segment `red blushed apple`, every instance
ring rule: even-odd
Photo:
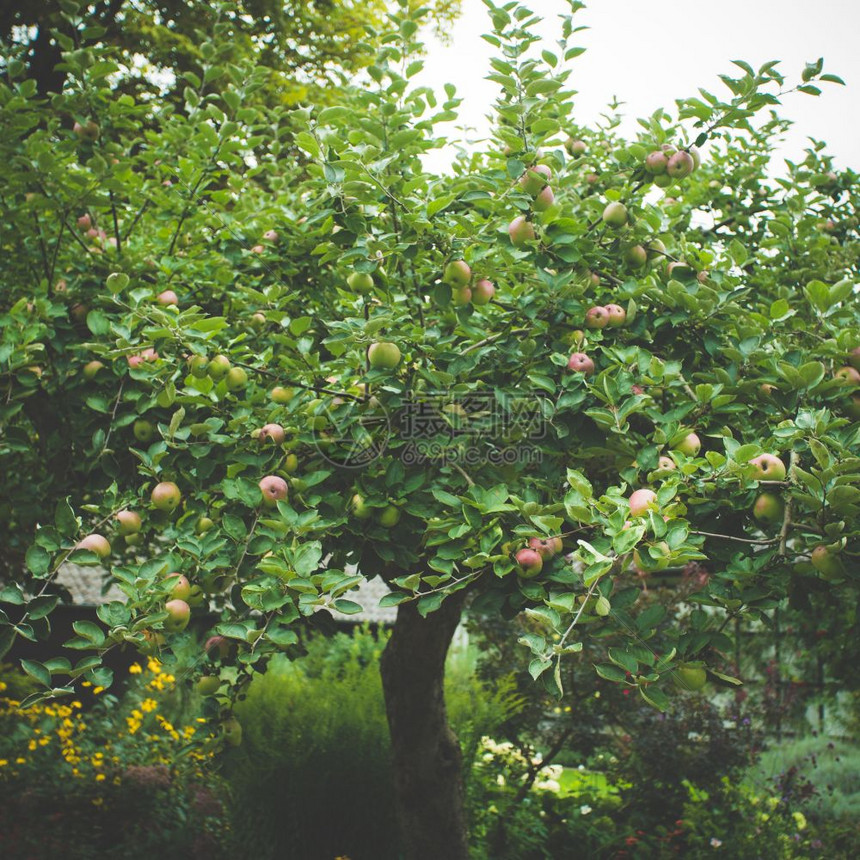
[[[142,525],[140,515],[135,512],[128,510],[121,510],[114,517],[119,534],[125,536],[135,534],[139,532]]]
[[[554,204],[555,200],[554,193],[551,187],[547,185],[544,189],[537,194],[532,205],[534,210],[538,212],[543,212],[549,209]]]
[[[545,188],[552,177],[552,170],[547,165],[539,164],[529,169],[519,178],[519,187],[526,193],[534,197]]]
[[[525,245],[529,242],[535,241],[536,236],[533,224],[527,220],[525,216],[518,216],[509,223],[508,231],[511,242],[516,247],[521,247]]]
[[[77,543],[76,549],[88,550],[93,552],[103,559],[108,557],[111,552],[111,547],[109,542],[103,535],[93,533],[87,536]]]
[[[472,295],[471,300],[473,305],[482,306],[487,305],[491,300],[495,294],[495,287],[488,279],[481,279],[476,282],[472,288]]]
[[[691,432],[684,437],[674,448],[688,457],[696,456],[701,448],[701,441],[697,434]]]
[[[263,239],[272,243],[277,242],[279,238],[279,234],[274,230],[267,230],[263,235]]]
[[[173,482],[161,482],[153,488],[151,495],[151,500],[153,505],[156,509],[171,512],[175,510],[179,505],[181,501],[181,493],[177,485]]]
[[[168,613],[168,617],[164,622],[164,629],[173,632],[178,632],[184,630],[188,625],[190,618],[190,608],[187,602],[181,599],[174,599],[167,601],[164,608]]]
[[[536,550],[528,548],[523,548],[518,551],[515,556],[516,561],[519,567],[519,575],[523,578],[529,579],[535,577],[541,572],[543,565],[543,558]]]
[[[755,518],[761,522],[768,524],[773,524],[782,520],[784,515],[784,505],[781,499],[777,496],[771,493],[762,493],[757,498],[753,507],[753,514]]]
[[[602,306],[596,306],[589,309],[586,314],[584,324],[587,329],[604,329],[609,323],[609,313],[606,307]]]
[[[635,517],[644,516],[648,511],[657,510],[658,506],[657,496],[655,492],[649,489],[641,489],[633,492],[628,499],[630,514]]]
[[[591,173],[586,174],[585,178],[586,184],[593,185],[599,182],[599,175],[595,173],[591,172]]]
[[[259,255],[265,253],[266,248],[262,245],[258,244],[251,247],[250,252],[253,254]]]
[[[453,289],[465,287],[469,284],[472,276],[471,269],[465,261],[461,260],[456,260],[448,263],[445,267],[442,278],[443,282],[449,284]]]
[[[156,301],[159,305],[166,306],[174,306],[178,305],[178,295],[172,290],[166,290],[157,295]]]
[[[568,138],[564,145],[569,155],[577,157],[584,155],[587,150],[587,145],[584,141],[572,138]]]
[[[74,122],[73,131],[79,139],[92,142],[98,139],[100,134],[100,129],[97,123],[92,120],[88,120],[84,123]]]
[[[187,601],[191,593],[191,585],[187,577],[179,573],[169,573],[164,579],[172,586],[170,592],[170,597],[176,599]]]
[[[824,545],[819,545],[812,550],[811,557],[811,562],[814,568],[826,579],[832,577],[837,577],[842,575],[844,570],[839,556]]]
[[[626,249],[624,253],[624,261],[632,268],[640,268],[646,265],[648,257],[646,249],[641,245],[637,244]]]
[[[849,386],[853,386],[860,385],[860,372],[852,366],[844,366],[835,372],[834,376],[842,385]]]
[[[682,150],[672,155],[669,159],[666,169],[667,174],[675,179],[685,178],[693,171],[695,164],[693,157],[687,152]]]
[[[661,456],[658,461],[658,469],[662,471],[670,471],[676,469],[676,464],[670,457],[666,456]]]
[[[562,552],[563,546],[562,539],[559,537],[544,538],[534,537],[529,540],[529,548],[537,552],[543,561],[548,561],[557,555]]]
[[[288,486],[285,480],[278,476],[274,476],[270,475],[263,478],[259,483],[259,487],[261,491],[263,503],[267,506],[274,507],[278,501],[286,499],[288,492]]]
[[[215,635],[206,640],[204,647],[205,653],[211,657],[216,657],[220,659],[225,659],[230,655],[232,648],[232,644],[229,639],[221,635]]]
[[[285,431],[283,427],[276,423],[270,423],[263,426],[260,430],[259,439],[261,443],[271,442],[277,445],[283,444],[285,437]]]
[[[749,461],[755,467],[751,477],[755,480],[766,480],[781,481],[785,479],[786,475],[786,467],[781,459],[771,454],[763,454]]]
[[[84,379],[90,380],[94,379],[100,370],[102,370],[105,366],[100,360],[92,360],[84,365],[83,370]]]
[[[90,214],[85,214],[77,218],[77,223],[78,227],[82,230],[87,231],[92,227],[92,220]]]
[[[147,348],[140,353],[127,356],[127,361],[130,368],[135,368],[141,366],[144,362],[157,360],[159,356],[157,352],[152,348]]]
[[[619,229],[627,224],[628,220],[628,212],[626,206],[619,202],[615,201],[608,204],[603,211],[602,218],[603,222],[614,229]]]
[[[649,174],[654,175],[665,174],[667,169],[668,159],[665,153],[659,150],[649,153],[645,160],[645,169]]]
[[[607,326],[613,328],[622,327],[626,321],[626,311],[620,306],[616,304],[609,304],[605,306],[608,316]]]
[[[584,353],[573,353],[568,360],[568,370],[582,374],[587,376],[593,373],[595,369],[594,361]]]
[[[462,307],[467,305],[472,301],[473,293],[472,289],[468,287],[452,288],[451,302],[455,307]]]

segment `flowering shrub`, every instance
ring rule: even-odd
[[[166,704],[176,679],[151,657],[145,665],[133,664],[126,694],[120,699],[90,685],[98,702],[87,711],[78,700],[20,707],[19,699],[0,698],[0,857],[53,858],[75,846],[75,857],[105,856],[150,857],[154,850],[168,857],[221,856],[219,844],[227,844],[225,792],[208,767],[215,750],[204,721],[200,717],[181,725],[168,718]],[[0,697],[6,691],[7,683],[0,680]]]

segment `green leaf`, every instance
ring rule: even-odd
[[[348,599],[338,598],[331,603],[332,607],[342,613],[350,615],[359,613],[363,611],[363,607],[357,603]]]
[[[80,636],[90,641],[95,647],[99,647],[104,643],[105,635],[101,628],[93,622],[84,620],[74,622],[72,626],[74,631]]]
[[[27,551],[25,557],[25,562],[27,567],[34,576],[40,578],[49,572],[50,568],[51,556],[46,549],[38,545],[33,544]]]
[[[54,523],[58,532],[65,537],[70,538],[76,535],[79,527],[78,523],[73,510],[69,502],[68,497],[59,501],[56,506],[54,514]]]
[[[51,673],[43,664],[37,661],[22,659],[21,666],[24,671],[42,685],[46,687],[51,687]]]
[[[610,664],[599,664],[594,667],[599,676],[607,680],[614,682],[625,682],[627,677],[626,672],[617,666]]]
[[[650,705],[661,711],[665,711],[668,709],[670,702],[668,697],[663,691],[656,687],[652,686],[646,688],[640,685],[639,690],[642,698]]]

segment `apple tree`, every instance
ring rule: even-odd
[[[54,578],[66,560],[99,565],[127,599],[108,603],[65,644],[83,658],[24,663],[50,697],[68,696],[82,679],[111,683],[101,656],[118,647],[157,653],[177,677],[200,683],[228,744],[242,741],[231,704],[274,653],[300,657],[298,629],[362,608],[349,595],[365,578],[382,577],[398,616],[382,664],[404,848],[408,858],[466,857],[461,751],[447,724],[443,691],[444,657],[462,613],[531,614],[539,631],[523,638],[533,677],[561,696],[562,662],[592,637],[618,638],[596,671],[662,709],[675,688],[738,683],[716,669],[734,617],[768,618],[782,602],[857,601],[860,349],[857,301],[857,175],[836,169],[821,143],[771,177],[773,143],[785,124],[774,111],[785,96],[839,80],[812,63],[792,85],[772,63],[722,76],[720,95],[705,90],[641,121],[637,139],[622,139],[615,116],[592,128],[577,124],[571,82],[577,1],[559,22],[557,46],[537,48],[533,13],[521,4],[487,1],[499,95],[482,149],[460,153],[448,174],[429,174],[421,157],[447,143],[438,126],[456,119],[459,100],[452,86],[442,96],[412,82],[421,69],[420,10],[392,12],[365,77],[324,106],[273,107],[264,96],[268,71],[253,59],[234,56],[230,19],[217,23],[199,47],[198,69],[182,72],[182,104],[113,94],[118,50],[78,12],[64,12],[75,38],[58,36],[66,85],[46,100],[20,58],[9,59],[0,92],[5,277],[0,348],[4,557],[0,648],[49,636],[51,611],[63,595]],[[673,614],[648,603],[640,583],[650,572],[697,562],[707,567],[707,583]],[[173,651],[189,621],[209,611],[220,617],[192,662]]]

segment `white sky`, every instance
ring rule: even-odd
[[[632,134],[636,129],[635,119],[662,107],[675,114],[675,98],[697,96],[700,86],[729,101],[730,92],[716,76],[721,73],[739,76],[743,73],[730,60],[743,59],[755,68],[770,60],[781,60],[779,69],[793,87],[806,63],[824,57],[824,71],[841,76],[847,85],[823,84],[818,98],[798,93],[785,98],[779,114],[795,122],[780,153],[795,162],[801,159],[809,137],[827,141],[837,169],[860,169],[860,0],[662,0],[593,0],[575,16],[575,24],[591,28],[575,35],[572,44],[587,48],[586,53],[571,61],[570,87],[577,90],[575,117],[582,125],[597,121],[614,95],[626,104],[620,109],[626,119],[621,131]],[[463,101],[458,124],[480,128],[498,93],[497,85],[484,80],[494,48],[479,37],[491,28],[482,0],[463,0],[463,15],[455,26],[450,48],[429,37],[425,69],[416,80],[441,92],[444,82],[453,83]],[[531,0],[527,7],[544,18],[541,28],[549,50],[554,50],[559,28],[557,15],[570,9],[565,0]],[[451,156],[433,153],[427,160],[428,169],[443,169]]]

